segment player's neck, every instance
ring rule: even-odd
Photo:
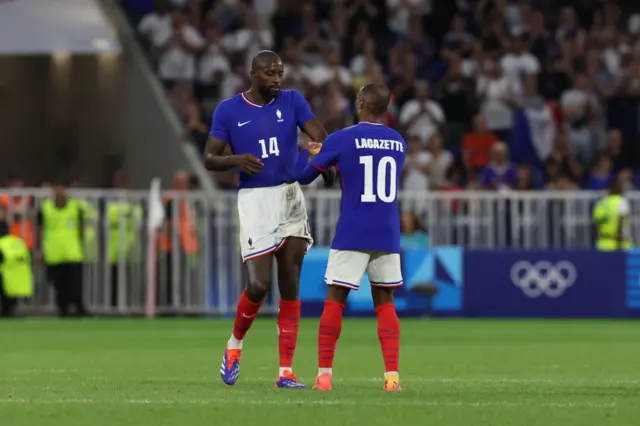
[[[259,105],[263,106],[271,102],[273,100],[271,99],[267,99],[269,100],[264,99],[257,89],[256,89],[252,87],[252,88],[245,92],[244,93],[245,97],[251,102],[257,105]]]
[[[359,123],[380,124],[384,124],[383,121],[382,117],[371,116],[367,115],[362,115],[359,119]]]

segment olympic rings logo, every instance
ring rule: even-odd
[[[548,261],[540,261],[533,264],[527,261],[518,261],[512,266],[510,274],[511,278],[513,284],[522,290],[525,295],[531,298],[536,298],[544,295],[550,298],[557,298],[563,295],[567,289],[575,283],[577,276],[577,269],[573,263],[566,261],[560,261],[555,264]]]

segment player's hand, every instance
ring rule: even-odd
[[[324,186],[327,187],[331,187],[334,183],[336,178],[337,170],[332,166],[328,168],[326,172],[322,173],[322,175],[324,182]]]
[[[238,167],[244,172],[250,174],[256,174],[261,170],[264,165],[259,159],[250,153],[245,153],[247,154],[242,154],[233,156],[233,164]]]
[[[322,145],[322,143],[310,141],[306,143],[306,148],[309,152],[311,156],[311,157],[316,155],[320,152]]]

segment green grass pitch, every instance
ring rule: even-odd
[[[401,381],[405,389],[399,393],[381,392],[383,368],[374,319],[347,319],[336,353],[333,392],[322,393],[311,390],[277,390],[273,388],[277,371],[277,331],[273,318],[259,318],[246,338],[240,380],[234,387],[225,386],[217,376],[224,347],[232,322],[216,320],[87,320],[83,321],[23,320],[0,322],[0,426],[139,426],[174,425],[197,426],[345,425],[532,426],[571,426],[640,425],[640,328],[637,322],[593,321],[402,320]],[[316,320],[303,320],[294,366],[297,374],[311,386],[316,372]]]

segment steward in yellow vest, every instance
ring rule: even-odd
[[[78,202],[82,212],[84,225],[83,230],[83,240],[84,260],[87,262],[91,262],[96,260],[98,256],[98,239],[97,235],[98,229],[98,211],[91,203],[86,200],[79,200]]]
[[[24,240],[9,233],[9,226],[3,218],[0,223],[0,314],[4,317],[10,317],[15,315],[15,308],[19,299],[24,298],[28,298],[33,296],[33,276],[30,252]]]
[[[132,283],[132,266],[142,260],[142,235],[141,231],[143,216],[143,211],[141,206],[122,200],[108,201],[106,209],[106,219],[109,225],[108,246],[108,257],[111,268],[111,292],[112,306],[117,306],[120,284],[126,289],[127,285]],[[122,277],[124,282],[119,282]]]
[[[55,298],[59,316],[64,317],[69,316],[71,307],[75,307],[75,316],[87,316],[83,301],[83,263],[85,259],[84,254],[84,212],[79,202],[75,199],[68,196],[66,185],[54,185],[54,198],[46,199],[41,205],[38,217],[39,231],[41,236],[38,240],[42,242],[42,253],[47,269],[47,280],[53,285],[56,294]]]
[[[593,219],[597,228],[598,238],[596,244],[597,251],[606,251],[629,250],[633,248],[633,243],[631,239],[630,220],[630,215],[631,211],[629,203],[622,195],[622,188],[620,180],[614,177],[609,183],[609,194],[597,202],[593,212]]]

